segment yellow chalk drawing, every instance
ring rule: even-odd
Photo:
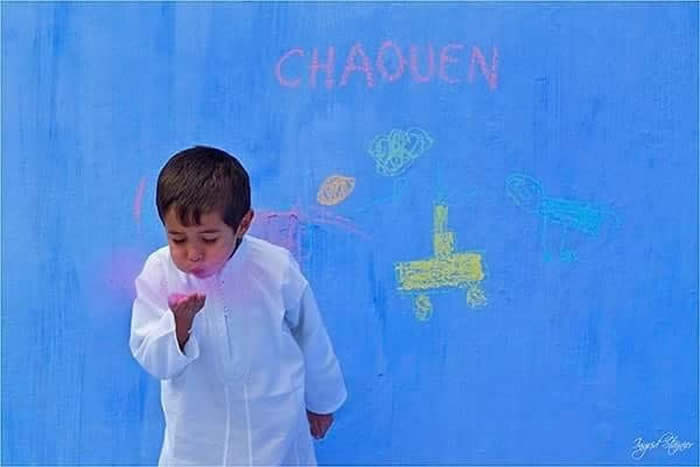
[[[428,321],[433,310],[432,302],[428,296],[424,294],[421,294],[416,297],[415,304],[415,314],[417,320],[424,321]]]
[[[485,293],[480,287],[480,283],[484,278],[484,273],[482,267],[482,255],[476,252],[455,252],[456,236],[454,232],[447,230],[448,209],[446,205],[436,204],[433,219],[434,225],[433,241],[434,257],[426,259],[397,263],[395,267],[400,291],[424,291],[442,288],[460,288],[467,289],[466,298],[468,306],[474,307],[486,305],[487,301]],[[421,320],[427,320],[432,312],[432,305],[425,293],[417,296],[415,303],[416,311],[416,317]]]
[[[467,304],[472,307],[483,306],[487,304],[487,300],[485,295],[483,291],[479,286],[478,282],[473,281],[467,284],[468,289],[467,294]]]
[[[317,200],[320,204],[328,206],[339,204],[349,196],[353,190],[355,185],[355,179],[351,177],[347,177],[339,175],[333,175],[326,178],[320,187],[317,196]]]

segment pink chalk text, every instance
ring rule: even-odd
[[[275,77],[281,86],[289,88],[342,88],[349,85],[357,85],[373,88],[380,84],[391,84],[406,78],[418,84],[441,82],[453,85],[483,81],[491,92],[497,89],[499,77],[499,51],[496,46],[487,51],[475,45],[470,47],[462,43],[454,42],[437,47],[429,43],[422,45],[411,44],[406,48],[402,48],[396,41],[386,40],[380,44],[376,50],[369,51],[361,42],[354,43],[342,56],[333,44],[324,48],[315,47],[308,49],[297,47],[287,50],[277,59],[274,69]]]

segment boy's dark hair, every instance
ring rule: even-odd
[[[166,214],[171,207],[175,207],[177,216],[183,225],[200,224],[201,215],[217,210],[225,223],[235,230],[244,216],[250,209],[250,184],[247,172],[237,159],[224,151],[216,148],[204,146],[195,146],[174,154],[161,170],[158,177],[156,195],[156,201],[159,217],[163,223]]]

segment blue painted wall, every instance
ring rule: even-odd
[[[693,3],[462,4],[2,3],[2,464],[154,463],[163,431],[157,382],[141,371],[127,350],[133,280],[148,253],[165,242],[153,202],[156,173],[173,152],[194,144],[213,144],[238,154],[252,175],[258,234],[292,249],[313,284],[347,379],[350,397],[328,439],[317,445],[321,463],[698,464],[698,5]],[[638,443],[659,440],[666,432],[675,435],[642,452]]]

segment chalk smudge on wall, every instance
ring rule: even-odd
[[[297,207],[286,211],[262,210],[256,212],[250,233],[289,250],[298,262],[302,262],[311,252],[302,250],[302,238],[304,230],[314,225],[324,225],[333,227],[366,240],[370,238],[368,234],[362,230],[347,218],[333,214],[324,209],[311,209],[308,214]]]
[[[145,190],[146,178],[142,177],[136,190],[133,205],[133,216],[136,223],[140,226],[142,214],[142,205],[144,192]]]

